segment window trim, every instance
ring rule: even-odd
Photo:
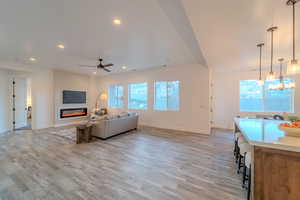
[[[292,90],[291,108],[291,111],[271,111],[265,110],[265,84],[263,87],[263,92],[262,96],[263,100],[263,111],[251,111],[241,110],[241,103],[240,99],[241,89],[240,85],[241,81],[256,81],[258,80],[253,80],[249,79],[251,80],[239,80],[239,112],[242,113],[253,113],[270,114],[276,114],[282,112],[284,112],[290,114],[295,114],[295,89]],[[288,77],[289,80],[296,81],[292,78]]]
[[[154,93],[153,98],[154,96],[153,106],[153,110],[158,111],[163,111],[161,112],[170,111],[179,112],[180,110],[180,98],[181,94],[180,89],[180,82],[181,81],[177,80],[161,81],[163,80],[159,81],[154,81]],[[159,82],[166,82],[167,84],[167,109],[157,109],[156,106],[156,83]],[[178,109],[169,109],[168,100],[169,96],[168,93],[169,95],[169,90],[168,83],[170,83],[171,82],[178,82],[178,105],[179,105]]]
[[[128,95],[127,100],[128,98],[127,107],[130,110],[145,110],[143,111],[149,110],[149,90],[148,83],[147,81],[145,82],[140,82],[128,83],[127,88]],[[130,99],[131,95],[130,90],[131,92],[131,87],[129,86],[134,85],[136,84],[146,84],[147,88],[146,97],[147,97],[146,104],[146,108],[130,108]]]
[[[116,84],[114,85],[109,85],[108,88],[108,108],[117,108],[119,109],[124,108],[124,86],[121,84]],[[122,98],[122,106],[111,106],[110,101],[110,87],[122,87],[123,91]]]

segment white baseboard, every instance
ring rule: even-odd
[[[206,133],[206,131],[197,131],[182,129],[171,128],[170,130],[170,128],[166,128],[155,126],[147,125],[143,124],[139,124],[139,128],[150,128],[159,129],[167,131],[181,132],[194,134],[209,135],[210,135],[210,133]]]
[[[19,123],[15,125],[16,129],[22,128],[27,126],[27,123],[25,122],[21,123]]]
[[[216,129],[227,130],[233,131],[234,129],[233,128],[223,127],[213,126],[212,129]]]
[[[0,135],[6,133],[10,131],[13,131],[9,129],[5,130],[0,130]]]

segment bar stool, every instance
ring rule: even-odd
[[[247,143],[246,139],[245,139],[241,133],[238,133],[236,137],[238,138],[235,140],[235,148],[234,153],[236,161],[237,164],[238,162],[239,157],[240,153],[240,149],[239,146],[244,143]]]
[[[237,146],[238,139],[241,135],[241,133],[239,132],[234,132],[234,152],[233,150],[235,156],[237,152],[237,148],[238,144]]]
[[[243,173],[243,187],[247,189],[247,199],[250,200],[251,190],[251,160],[252,162],[251,152],[247,152],[245,156],[245,163]],[[248,181],[247,186],[246,185],[246,181]]]
[[[245,158],[246,154],[251,152],[251,146],[246,142],[244,143],[238,144],[239,151],[238,160],[238,168],[237,172],[239,175],[241,167],[244,167],[245,165]]]

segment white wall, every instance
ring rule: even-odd
[[[47,69],[36,69],[29,71],[22,71],[23,69],[17,71],[13,71],[2,69],[0,69],[0,132],[4,132],[12,129],[12,102],[10,97],[12,93],[10,84],[13,76],[24,77],[29,78],[31,85],[32,107],[32,129],[41,129],[56,126],[78,122],[81,120],[66,120],[60,121],[57,116],[58,108],[63,107],[61,94],[64,89],[88,91],[88,97],[90,104],[86,105],[91,109],[94,107],[96,95],[96,82],[95,78],[84,75],[61,71],[55,71]],[[77,105],[68,105],[71,106],[79,106]]]
[[[149,126],[208,134],[210,133],[209,120],[209,73],[208,69],[199,65],[185,65],[176,67],[158,68],[149,70],[123,73],[97,78],[83,75],[60,71],[46,70],[48,69],[33,70],[29,72],[18,72],[17,74],[30,78],[32,87],[32,117],[33,115],[32,125],[33,129],[39,129],[76,122],[72,120],[63,122],[58,120],[56,113],[58,108],[62,106],[61,92],[65,89],[78,90],[84,90],[88,91],[88,106],[90,109],[94,108],[96,96],[102,92],[107,92],[108,85],[121,84],[126,87],[125,102],[127,106],[127,84],[131,83],[148,82],[149,90],[148,102],[149,106],[149,110],[145,111],[138,111],[140,114],[140,124]],[[180,99],[180,111],[153,111],[153,100],[154,80],[167,80],[165,81],[179,80],[181,84]],[[1,113],[8,112],[4,115],[0,115],[1,119],[9,115],[9,103],[7,99],[10,96],[7,90],[5,78],[8,78],[6,70],[0,70],[0,81],[0,103]],[[6,131],[9,127],[10,123],[4,120],[1,120],[0,130]],[[125,108],[120,110],[110,110],[113,112],[120,112],[127,109]]]
[[[230,129],[233,128],[233,118],[237,116],[254,116],[259,113],[251,112],[240,112],[239,91],[239,84],[240,80],[256,80],[258,77],[258,71],[229,71],[215,72],[214,70],[212,77],[212,82],[213,86],[212,90],[213,102],[212,100],[213,113],[212,115],[213,127]],[[295,115],[300,116],[300,76],[298,75],[294,77],[296,82],[295,99],[295,113],[290,115]],[[267,114],[276,114],[274,113],[264,113]],[[263,73],[266,74],[266,72]]]
[[[32,128],[35,129],[41,129],[51,127],[53,126],[54,118],[54,114],[53,91],[53,71],[51,70],[35,70],[37,71],[31,73],[28,75],[31,79],[32,87],[31,85],[32,97]]]
[[[95,86],[96,84],[92,77],[85,75],[62,71],[54,71],[54,104],[55,122],[55,126],[57,126],[69,124],[79,123],[83,120],[85,120],[88,118],[70,119],[66,119],[60,120],[59,117],[59,109],[62,108],[69,108],[88,107],[89,109],[93,109],[96,96],[95,93]],[[63,105],[62,99],[63,100],[62,94],[64,90],[85,91],[87,92],[87,104],[73,104]]]
[[[20,66],[11,71],[11,75],[15,77],[23,77],[31,80],[31,84],[32,106],[32,129],[41,129],[45,128],[52,127],[54,123],[54,114],[53,109],[54,111],[53,96],[53,70],[48,69],[36,68],[29,70],[24,66]]]
[[[125,107],[122,109],[109,109],[110,112],[119,112],[127,110],[128,100],[127,85],[131,83],[135,83],[148,82],[148,110],[145,111],[141,110],[137,110],[140,114],[140,124],[150,126],[169,129],[173,129],[206,134],[210,134],[209,117],[209,70],[201,65],[183,65],[181,66],[171,67],[151,69],[143,71],[130,72],[106,76],[100,78],[98,83],[99,87],[99,93],[107,91],[109,85],[122,84],[125,88],[125,94],[124,101]],[[153,105],[154,81],[173,81],[178,79],[180,82],[180,111],[157,111],[153,110]],[[107,102],[103,102],[107,107]]]
[[[7,70],[0,69],[0,133],[8,131],[12,129],[12,90],[11,92],[12,84],[12,80],[11,73]]]

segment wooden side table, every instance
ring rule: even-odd
[[[83,142],[85,142],[89,143],[92,139],[92,132],[93,124],[88,123],[84,125],[80,125],[75,128],[77,129],[76,136],[76,143],[79,144]]]

